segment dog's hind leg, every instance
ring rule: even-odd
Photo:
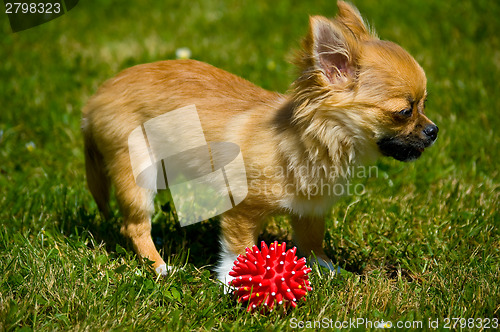
[[[106,164],[114,166],[109,167],[111,177],[116,189],[116,195],[119,206],[124,219],[121,229],[121,233],[130,239],[133,245],[135,252],[142,258],[146,258],[154,262],[153,267],[158,274],[167,274],[170,269],[165,263],[155,246],[151,236],[151,217],[154,211],[154,191],[139,187],[136,183],[133,176],[128,153],[115,153],[113,159]]]

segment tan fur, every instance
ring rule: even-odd
[[[336,196],[313,193],[310,189],[314,185],[343,183],[349,176],[349,167],[373,162],[380,154],[376,141],[387,135],[422,135],[419,128],[431,122],[423,115],[423,101],[426,95],[426,81],[424,72],[414,59],[399,46],[379,39],[367,28],[357,10],[344,2],[338,2],[339,14],[333,21],[317,16],[310,19],[311,27],[296,61],[300,74],[288,94],[284,95],[264,90],[243,79],[207,64],[192,60],[164,61],[132,67],[106,82],[90,100],[83,111],[88,184],[101,210],[106,208],[110,181],[114,186],[124,220],[122,232],[131,239],[138,254],[154,261],[155,268],[164,263],[154,246],[150,235],[153,193],[136,185],[132,173],[127,143],[130,132],[148,120],[172,110],[191,104],[196,105],[207,141],[230,141],[239,145],[246,165],[249,188],[248,196],[242,203],[221,216],[223,243],[234,254],[243,253],[245,248],[255,244],[265,217],[275,214],[290,213],[297,243],[303,255],[313,254],[329,262],[322,248],[324,229],[324,214],[328,212]],[[415,100],[418,109],[411,119],[401,120],[394,113],[408,107],[409,100]],[[338,170],[338,174],[297,174],[292,171],[301,167]]]

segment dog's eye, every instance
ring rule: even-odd
[[[404,117],[407,117],[408,118],[412,116],[413,109],[412,108],[409,108],[405,109],[399,112],[400,115]]]

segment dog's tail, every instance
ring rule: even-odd
[[[107,174],[103,157],[98,149],[92,134],[92,130],[87,118],[83,118],[82,123],[82,131],[84,138],[84,150],[86,170],[87,182],[88,187],[96,202],[99,209],[103,214],[105,218],[109,217],[110,178]]]

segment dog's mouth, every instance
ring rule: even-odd
[[[377,143],[380,150],[383,155],[392,157],[397,160],[406,162],[418,159],[424,151],[427,146],[424,141],[407,141],[397,137],[381,138]]]

